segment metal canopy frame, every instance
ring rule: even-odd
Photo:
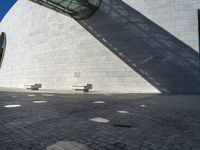
[[[93,15],[95,13],[99,6],[101,2],[101,0],[29,0],[31,1],[49,8],[66,15],[73,17],[74,19],[81,20],[86,19]]]

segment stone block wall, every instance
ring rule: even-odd
[[[137,10],[148,18],[155,22],[157,24],[162,27],[182,41],[190,46],[199,53],[199,47],[198,26],[198,11],[200,8],[200,1],[198,0],[158,0],[160,1],[154,0],[122,0],[132,7]]]
[[[116,56],[100,42],[87,31],[77,22],[73,19],[67,16],[63,15],[27,0],[18,0],[17,2],[3,20],[1,24],[1,31],[5,31],[7,35],[7,46],[4,61],[0,70],[0,87],[18,87],[23,88],[25,84],[41,83],[45,89],[71,89],[73,85],[86,84],[93,84],[93,91],[118,92],[130,92],[143,93],[141,92],[150,93],[159,92],[156,88],[149,83],[142,77]]]
[[[102,0],[102,4],[97,12],[90,18],[84,21],[78,22],[71,18],[39,5],[27,0],[18,0],[17,2],[0,24],[0,31],[6,32],[7,36],[7,46],[3,63],[0,72],[0,87],[17,87],[22,88],[27,84],[41,83],[45,89],[62,89],[71,90],[73,85],[89,84],[93,84],[93,91],[133,93],[158,93],[163,92],[186,93],[196,93],[200,92],[200,73],[198,67],[198,34],[197,11],[200,2],[197,0],[185,1],[187,0],[163,0],[159,1],[151,0]]]

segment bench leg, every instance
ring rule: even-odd
[[[89,89],[75,89],[75,91],[78,91],[89,92]]]
[[[86,92],[89,92],[89,89],[85,89],[82,91]]]

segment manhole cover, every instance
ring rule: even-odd
[[[129,128],[132,126],[128,124],[114,124],[114,126],[120,127]]]
[[[108,123],[109,121],[109,120],[104,118],[98,117],[90,119],[90,121],[101,123]]]

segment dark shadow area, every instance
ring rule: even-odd
[[[120,58],[134,70],[138,73],[154,86],[162,92],[167,93],[200,93],[200,81],[199,58],[198,53],[190,47],[173,36],[168,32],[150,20],[140,13],[129,6],[121,0],[103,0],[101,5],[96,14],[89,19],[84,21],[79,21],[80,24],[86,29],[96,38],[114,53],[114,54]]]

